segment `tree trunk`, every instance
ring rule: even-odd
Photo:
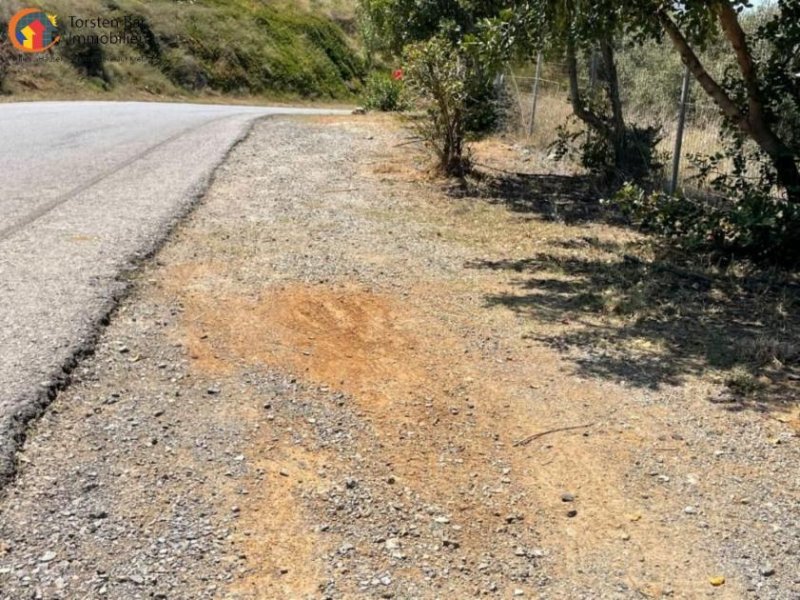
[[[606,80],[606,87],[612,111],[612,141],[615,157],[615,165],[618,169],[624,165],[626,158],[626,129],[619,86],[618,74],[616,66],[613,46],[610,40],[606,39],[601,42],[601,52],[605,68]]]
[[[566,59],[570,90],[570,100],[574,115],[605,138],[610,139],[612,135],[611,129],[605,121],[585,106],[581,95],[579,86],[577,61],[575,48],[573,39],[569,38],[566,45]]]

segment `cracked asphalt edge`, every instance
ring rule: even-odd
[[[277,115],[266,115],[249,120],[222,155],[221,159],[211,166],[185,197],[184,201],[176,204],[174,212],[147,241],[141,249],[127,257],[125,263],[115,277],[107,282],[108,297],[91,322],[78,337],[78,341],[69,349],[68,358],[41,382],[38,389],[23,396],[13,413],[0,420],[0,499],[4,496],[6,488],[15,478],[18,466],[16,455],[25,442],[29,426],[40,418],[59,393],[71,384],[71,375],[84,359],[91,357],[104,330],[111,321],[116,310],[131,290],[131,275],[139,271],[164,245],[178,226],[197,208],[214,182],[218,169],[227,161],[234,150],[250,137],[257,123]]]

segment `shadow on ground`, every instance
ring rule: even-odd
[[[556,348],[574,361],[580,374],[624,381],[631,385],[650,389],[683,382],[687,376],[717,372],[727,391],[713,399],[734,410],[746,407],[765,410],[797,401],[800,396],[800,286],[797,277],[775,274],[748,275],[695,264],[655,253],[594,238],[577,236],[550,242],[549,251],[521,260],[481,260],[468,263],[468,268],[510,271],[517,274],[511,291],[486,297],[487,306],[503,306],[538,323],[551,323],[554,327],[535,327],[529,336]],[[483,177],[479,185],[480,195],[490,201],[506,203],[511,210],[536,213],[545,218],[560,218],[567,222],[607,221],[588,178],[509,174],[502,177]]]
[[[449,193],[454,196],[482,198],[489,202],[505,204],[511,211],[538,214],[546,219],[562,221],[566,223],[578,223],[597,220],[609,221],[609,211],[603,210],[598,201],[602,196],[594,178],[584,175],[575,175],[531,174],[510,172],[492,169],[492,172],[477,170],[459,187],[450,189]]]

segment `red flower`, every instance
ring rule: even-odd
[[[403,80],[404,76],[404,72],[402,68],[398,68],[392,72],[392,78],[397,81],[399,81]]]

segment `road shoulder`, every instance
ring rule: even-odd
[[[403,135],[388,122],[338,118],[282,119],[263,121],[221,168],[202,204],[141,273],[98,345],[32,432],[21,458],[20,475],[3,501],[0,523],[0,586],[14,597],[39,589],[43,595],[131,597],[144,591],[163,598],[337,598],[602,597],[659,596],[738,598],[751,593],[786,599],[798,590],[790,561],[797,538],[796,481],[780,489],[772,482],[799,457],[791,426],[750,412],[729,413],[707,402],[707,383],[699,380],[657,390],[580,374],[563,354],[536,339],[558,324],[489,301],[521,285],[517,274],[475,265],[530,257],[546,239],[530,239],[528,224],[499,206],[473,199],[448,200],[436,194],[402,149]],[[492,232],[501,223],[511,226],[514,246],[496,244]],[[560,239],[571,234],[564,224],[541,224],[537,233]],[[627,234],[596,227],[590,233],[600,238]]]

